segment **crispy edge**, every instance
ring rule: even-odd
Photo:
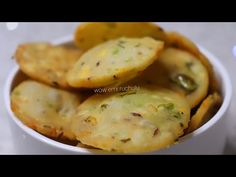
[[[189,123],[189,127],[186,130],[185,134],[186,134],[190,133],[199,128],[213,116],[216,111],[219,107],[222,101],[222,99],[220,95],[216,92],[212,94],[211,94],[204,100],[203,101],[197,111],[192,117]]]
[[[155,38],[153,39],[164,41],[166,45],[167,44],[169,40],[164,30],[159,25],[149,22],[105,22],[86,22],[88,23],[83,23],[78,26],[74,34],[74,41],[77,46],[83,50],[87,50],[105,41],[121,37],[143,37],[147,36]],[[94,36],[88,34],[94,34],[94,31],[99,29],[100,30],[96,32],[101,36],[96,36],[96,38],[92,39],[94,42],[89,45],[88,44],[84,44],[82,43],[86,40],[92,40],[90,39],[84,39],[88,36]],[[142,25],[143,29],[139,31],[150,31],[150,34],[144,35],[146,34],[128,34],[131,33],[130,29],[140,29]],[[114,30],[114,26],[118,26],[118,29]]]

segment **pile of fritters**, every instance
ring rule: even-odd
[[[48,43],[29,43],[19,45],[14,56],[21,70],[28,78],[15,87],[11,94],[11,107],[16,116],[26,125],[44,135],[59,141],[78,141],[79,146],[124,153],[135,153],[155,151],[167,147],[176,142],[180,137],[197,129],[205,123],[214,115],[221,104],[221,97],[213,68],[206,57],[202,54],[195,44],[177,32],[167,32],[157,25],[152,23],[137,22],[133,23],[116,22],[112,23],[83,23],[75,30],[74,41],[75,47],[71,48],[63,45],[55,46]]]

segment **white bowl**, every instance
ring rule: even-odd
[[[168,148],[158,151],[151,153],[154,154],[222,154],[226,138],[226,129],[227,109],[229,108],[232,92],[232,88],[230,78],[227,71],[222,64],[219,59],[218,59],[203,47],[199,46],[200,50],[207,56],[214,67],[215,72],[220,83],[223,97],[223,101],[222,105],[216,114],[206,123],[198,129],[191,133],[181,138],[180,139],[178,144],[173,145]],[[8,76],[5,87],[4,94],[6,106],[9,116],[9,120],[11,128],[13,140],[16,148],[17,152],[21,154],[91,154],[104,153],[104,151],[92,150],[84,148],[67,145],[53,140],[46,137],[29,128],[22,123],[14,114],[11,109],[10,102],[10,94],[15,85],[24,80],[24,77],[20,71],[18,66],[15,66]],[[68,43],[72,40],[72,36],[67,36],[51,43],[58,44],[63,44]]]

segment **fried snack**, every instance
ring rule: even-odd
[[[53,88],[35,81],[29,80],[23,82],[15,88],[11,94],[11,106],[12,110],[15,114],[24,124],[33,129],[44,135],[54,138],[66,138],[71,140],[75,140],[75,137],[70,128],[71,120],[75,113],[77,108],[80,103],[80,96],[69,92]]]
[[[221,96],[216,92],[215,93],[208,96],[201,104],[197,111],[192,117],[190,122],[189,123],[189,127],[187,128],[186,133],[190,133],[199,128],[211,118],[215,113],[218,109],[220,104],[221,104],[222,100]]]
[[[100,95],[95,95],[89,98],[78,107],[78,111],[72,122],[72,130],[75,134],[78,140],[87,145],[102,149],[107,151],[111,151],[127,153],[132,153],[152,151],[158,150],[166,147],[174,143],[177,138],[183,134],[183,130],[187,128],[190,117],[190,108],[185,98],[174,92],[166,89],[156,87],[142,86],[140,89],[112,94]]]
[[[143,38],[121,38],[114,40],[109,41],[99,45],[91,49],[83,54],[73,68],[68,71],[67,80],[70,86],[80,88],[89,88],[104,87],[112,85],[119,85],[135,77],[139,74],[150,65],[157,59],[162,50],[164,45],[162,41],[157,41],[149,37]]]
[[[16,60],[18,63],[22,71],[31,78],[49,85],[64,88],[70,88],[66,81],[65,77],[67,72],[75,63],[79,58],[82,52],[77,49],[72,49],[60,46],[54,46],[48,43],[30,43],[24,44],[19,45],[16,51],[15,56]]]
[[[214,72],[213,67],[207,58],[207,57],[202,54],[198,48],[191,40],[177,32],[166,32],[169,41],[169,45],[172,46],[188,51],[197,57],[207,69],[208,70],[210,86],[209,89],[210,93],[218,92],[218,94],[220,90],[220,86],[218,80],[217,80]]]
[[[186,51],[174,48],[166,48],[161,54],[158,60],[157,60],[150,66],[138,77],[133,80],[128,85],[132,83],[136,85],[143,83],[165,87],[174,91],[181,94],[186,97],[191,108],[192,108],[199,104],[203,98],[207,95],[208,91],[209,81],[208,72],[199,60],[195,56],[190,53]]]
[[[99,44],[109,40],[118,38],[123,37],[130,37],[137,38],[146,37],[148,36],[153,38],[157,40],[161,40],[167,42],[168,42],[167,37],[165,33],[162,28],[155,24],[144,22],[128,22],[130,23],[124,22],[98,22],[94,23],[90,22],[91,23],[84,23],[79,26],[76,31],[75,34],[74,40],[78,47],[83,50],[87,50]]]

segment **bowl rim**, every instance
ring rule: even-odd
[[[224,90],[224,95],[222,104],[220,108],[216,114],[206,123],[196,130],[191,133],[184,136],[179,139],[179,144],[198,136],[210,128],[220,120],[223,116],[227,110],[230,104],[232,95],[232,86],[229,74],[228,73],[224,66],[217,57],[216,57],[210,52],[206,49],[199,45],[197,45],[200,51],[205,55],[206,55],[212,65],[213,65],[214,69],[221,79],[222,81],[222,90]],[[4,95],[5,105],[9,116],[12,121],[21,129],[28,135],[32,136],[31,137],[55,148],[58,148],[65,151],[71,152],[88,154],[109,153],[101,150],[92,150],[85,148],[64,144],[51,139],[37,132],[23,124],[20,120],[16,117],[11,109],[10,98],[11,88],[12,82],[20,69],[18,65],[15,65],[13,69],[12,69],[7,77],[4,88]],[[59,45],[65,43],[71,42],[73,38],[73,35],[68,35],[61,38],[52,41],[51,43],[55,45]],[[174,145],[168,148],[174,147]],[[157,152],[159,151],[154,151]]]

